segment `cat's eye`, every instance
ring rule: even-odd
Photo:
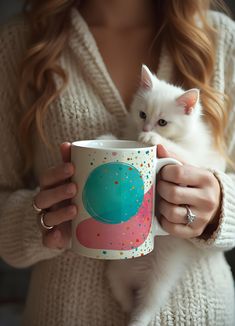
[[[140,118],[145,120],[147,117],[146,113],[142,111],[141,112],[140,110],[139,115]]]
[[[162,127],[167,125],[167,121],[163,119],[161,119],[158,121],[158,125]]]

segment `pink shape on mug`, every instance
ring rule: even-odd
[[[147,238],[150,231],[152,221],[153,197],[153,186],[144,196],[143,202],[137,214],[130,219],[126,222],[121,223],[117,224],[108,224],[100,222],[92,218],[87,219],[83,221],[77,226],[76,233],[77,238],[80,244],[88,248],[108,250],[130,250],[139,247]]]

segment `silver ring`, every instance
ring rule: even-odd
[[[42,209],[37,206],[35,202],[35,197],[32,202],[32,206],[35,211],[40,214],[43,210],[44,209]]]
[[[45,210],[44,212],[43,210],[40,215],[40,223],[43,229],[48,230],[50,230],[54,228],[54,226],[48,226],[46,223],[45,225],[44,218],[46,214]]]
[[[196,219],[196,215],[192,212],[188,205],[185,205],[185,207],[187,211],[187,216],[186,214],[187,221],[187,225],[188,225],[192,224],[195,220]]]

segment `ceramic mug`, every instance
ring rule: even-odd
[[[167,234],[161,227],[154,215],[156,175],[162,167],[168,164],[182,164],[176,160],[171,158],[157,159],[156,154],[156,146],[147,146],[141,143],[133,141],[117,140],[87,140],[72,142],[71,155],[71,160],[75,167],[75,173],[72,179],[78,186],[78,192],[73,201],[78,207],[78,213],[72,224],[72,247],[73,251],[84,256],[100,259],[124,259],[142,256],[151,252],[154,247],[154,236]]]

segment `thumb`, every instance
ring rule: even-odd
[[[160,158],[172,158],[177,160],[183,164],[186,164],[186,162],[180,157],[174,153],[167,150],[163,145],[159,144],[157,146],[157,157]]]
[[[65,142],[60,145],[60,150],[63,162],[70,162],[71,160],[71,143],[69,142]]]
[[[168,150],[163,146],[163,145],[159,144],[157,146],[157,157],[160,158],[165,158],[172,157]]]

